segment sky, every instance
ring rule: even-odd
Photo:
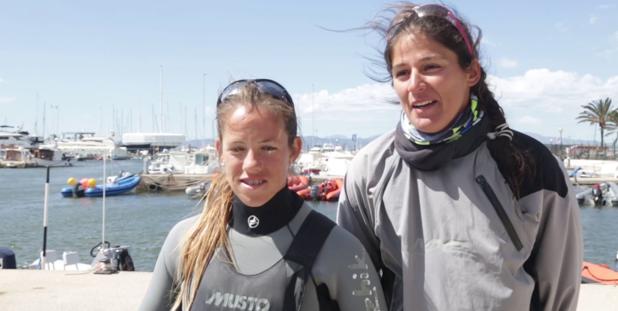
[[[382,43],[375,35],[362,31],[337,31],[363,26],[390,3],[386,1],[248,1],[12,1],[0,0],[0,124],[20,126],[34,134],[47,136],[53,133],[83,131],[92,131],[104,136],[129,132],[173,132],[185,134],[188,139],[213,137],[214,108],[218,92],[232,80],[243,78],[272,78],[283,84],[294,97],[302,134],[324,136],[335,135],[371,137],[393,129],[401,113],[390,84],[373,81],[369,74],[379,69],[372,60],[379,59]],[[503,108],[510,126],[521,131],[555,138],[599,140],[599,130],[590,124],[578,124],[575,118],[586,103],[609,97],[618,108],[618,6],[615,0],[569,1],[524,1],[461,0],[441,2],[453,7],[464,19],[482,30],[480,60],[489,75],[489,84]]]

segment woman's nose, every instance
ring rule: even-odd
[[[243,169],[246,171],[250,171],[258,169],[260,164],[259,159],[256,152],[255,151],[249,150],[246,155],[243,162]]]
[[[415,72],[412,72],[410,76],[409,82],[408,85],[408,92],[415,93],[421,92],[421,91],[425,90],[426,86],[426,83],[422,77],[422,76]]]

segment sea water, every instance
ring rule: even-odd
[[[143,192],[106,198],[105,239],[113,245],[126,245],[138,271],[152,271],[160,249],[168,232],[176,222],[200,212],[202,203],[188,198],[183,192],[171,193],[157,193]],[[95,178],[98,184],[102,183],[103,170],[101,161],[75,162],[73,167],[51,168],[48,201],[48,224],[47,249],[54,249],[58,253],[65,251],[78,251],[82,263],[91,263],[90,249],[102,240],[102,198],[62,198],[60,191],[66,184],[68,178]],[[10,247],[15,252],[18,266],[26,266],[36,259],[43,246],[43,215],[45,180],[45,168],[26,169],[0,169],[0,246]],[[618,223],[618,208],[580,208],[584,238],[585,260],[613,265],[618,245],[617,229]],[[122,170],[139,173],[143,166],[140,160],[108,161],[106,175],[116,175]],[[334,220],[336,212],[336,202],[309,202],[312,207]]]

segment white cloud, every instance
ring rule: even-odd
[[[518,66],[518,62],[516,60],[508,58],[501,58],[497,61],[497,65],[504,68],[515,68]]]
[[[15,102],[17,98],[14,96],[0,96],[0,104],[7,104]]]
[[[494,76],[489,76],[489,81],[498,100],[501,104],[513,128],[548,135],[555,135],[555,129],[563,128],[572,136],[590,140],[589,132],[593,131],[593,127],[583,124],[577,124],[576,117],[582,110],[581,106],[595,100],[608,97],[613,99],[614,104],[618,104],[618,76],[611,77],[605,80],[588,74],[581,74],[563,71],[554,71],[547,69],[531,69],[522,75],[503,78]]]
[[[0,77],[0,83],[4,83],[6,81]]]
[[[326,136],[334,134],[341,134],[346,135],[357,134],[361,137],[368,137],[380,134],[393,129],[398,119],[401,110],[393,90],[388,83],[373,83],[338,91],[333,93],[326,90],[321,90],[312,94],[293,94],[297,112],[301,126],[301,133],[322,136]]]
[[[598,17],[594,15],[591,15],[589,18],[589,24],[596,24],[597,20],[598,22]]]
[[[582,110],[581,106],[595,100],[608,97],[614,101],[614,107],[618,108],[618,75],[605,79],[587,74],[540,68],[529,70],[521,75],[505,77],[491,76],[487,80],[505,112],[509,125],[518,130],[556,137],[560,128],[564,129],[564,138],[592,140],[595,130],[593,126],[577,123],[576,117]],[[389,83],[373,83],[335,92],[323,90],[310,94],[295,94],[294,98],[301,123],[305,133],[323,133],[347,134],[356,133],[363,138],[393,129],[400,114],[400,106],[388,103],[397,99]]]
[[[299,113],[304,114],[315,112],[323,113],[350,112],[357,112],[380,111],[386,109],[398,110],[399,106],[388,103],[396,100],[394,93],[390,85],[386,84],[375,83],[363,85],[353,88],[345,89],[335,93],[330,93],[326,90],[321,90],[312,94],[302,94],[295,96],[294,100],[298,108]]]

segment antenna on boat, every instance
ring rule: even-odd
[[[47,235],[47,231],[48,209],[48,204],[49,182],[50,168],[51,167],[47,166],[46,171],[46,180],[44,190],[44,199],[43,222],[43,241],[42,256],[40,260],[40,268],[45,269],[46,261],[46,257]]]
[[[103,179],[102,183],[103,183],[102,187],[103,191],[102,196],[102,232],[101,249],[103,249],[105,244],[105,230],[106,208],[106,183],[107,185],[106,179],[107,181],[106,172],[106,160],[107,156],[108,155],[104,154],[103,159]]]
[[[202,77],[202,108],[204,115],[203,124],[205,125],[203,126],[204,130],[203,135],[204,133],[204,139],[208,138],[206,134],[207,130],[207,112],[208,110],[206,104],[206,78],[207,74],[203,72]]]
[[[163,65],[160,65],[160,109],[159,124],[160,122],[159,131],[160,133],[163,132]]]

